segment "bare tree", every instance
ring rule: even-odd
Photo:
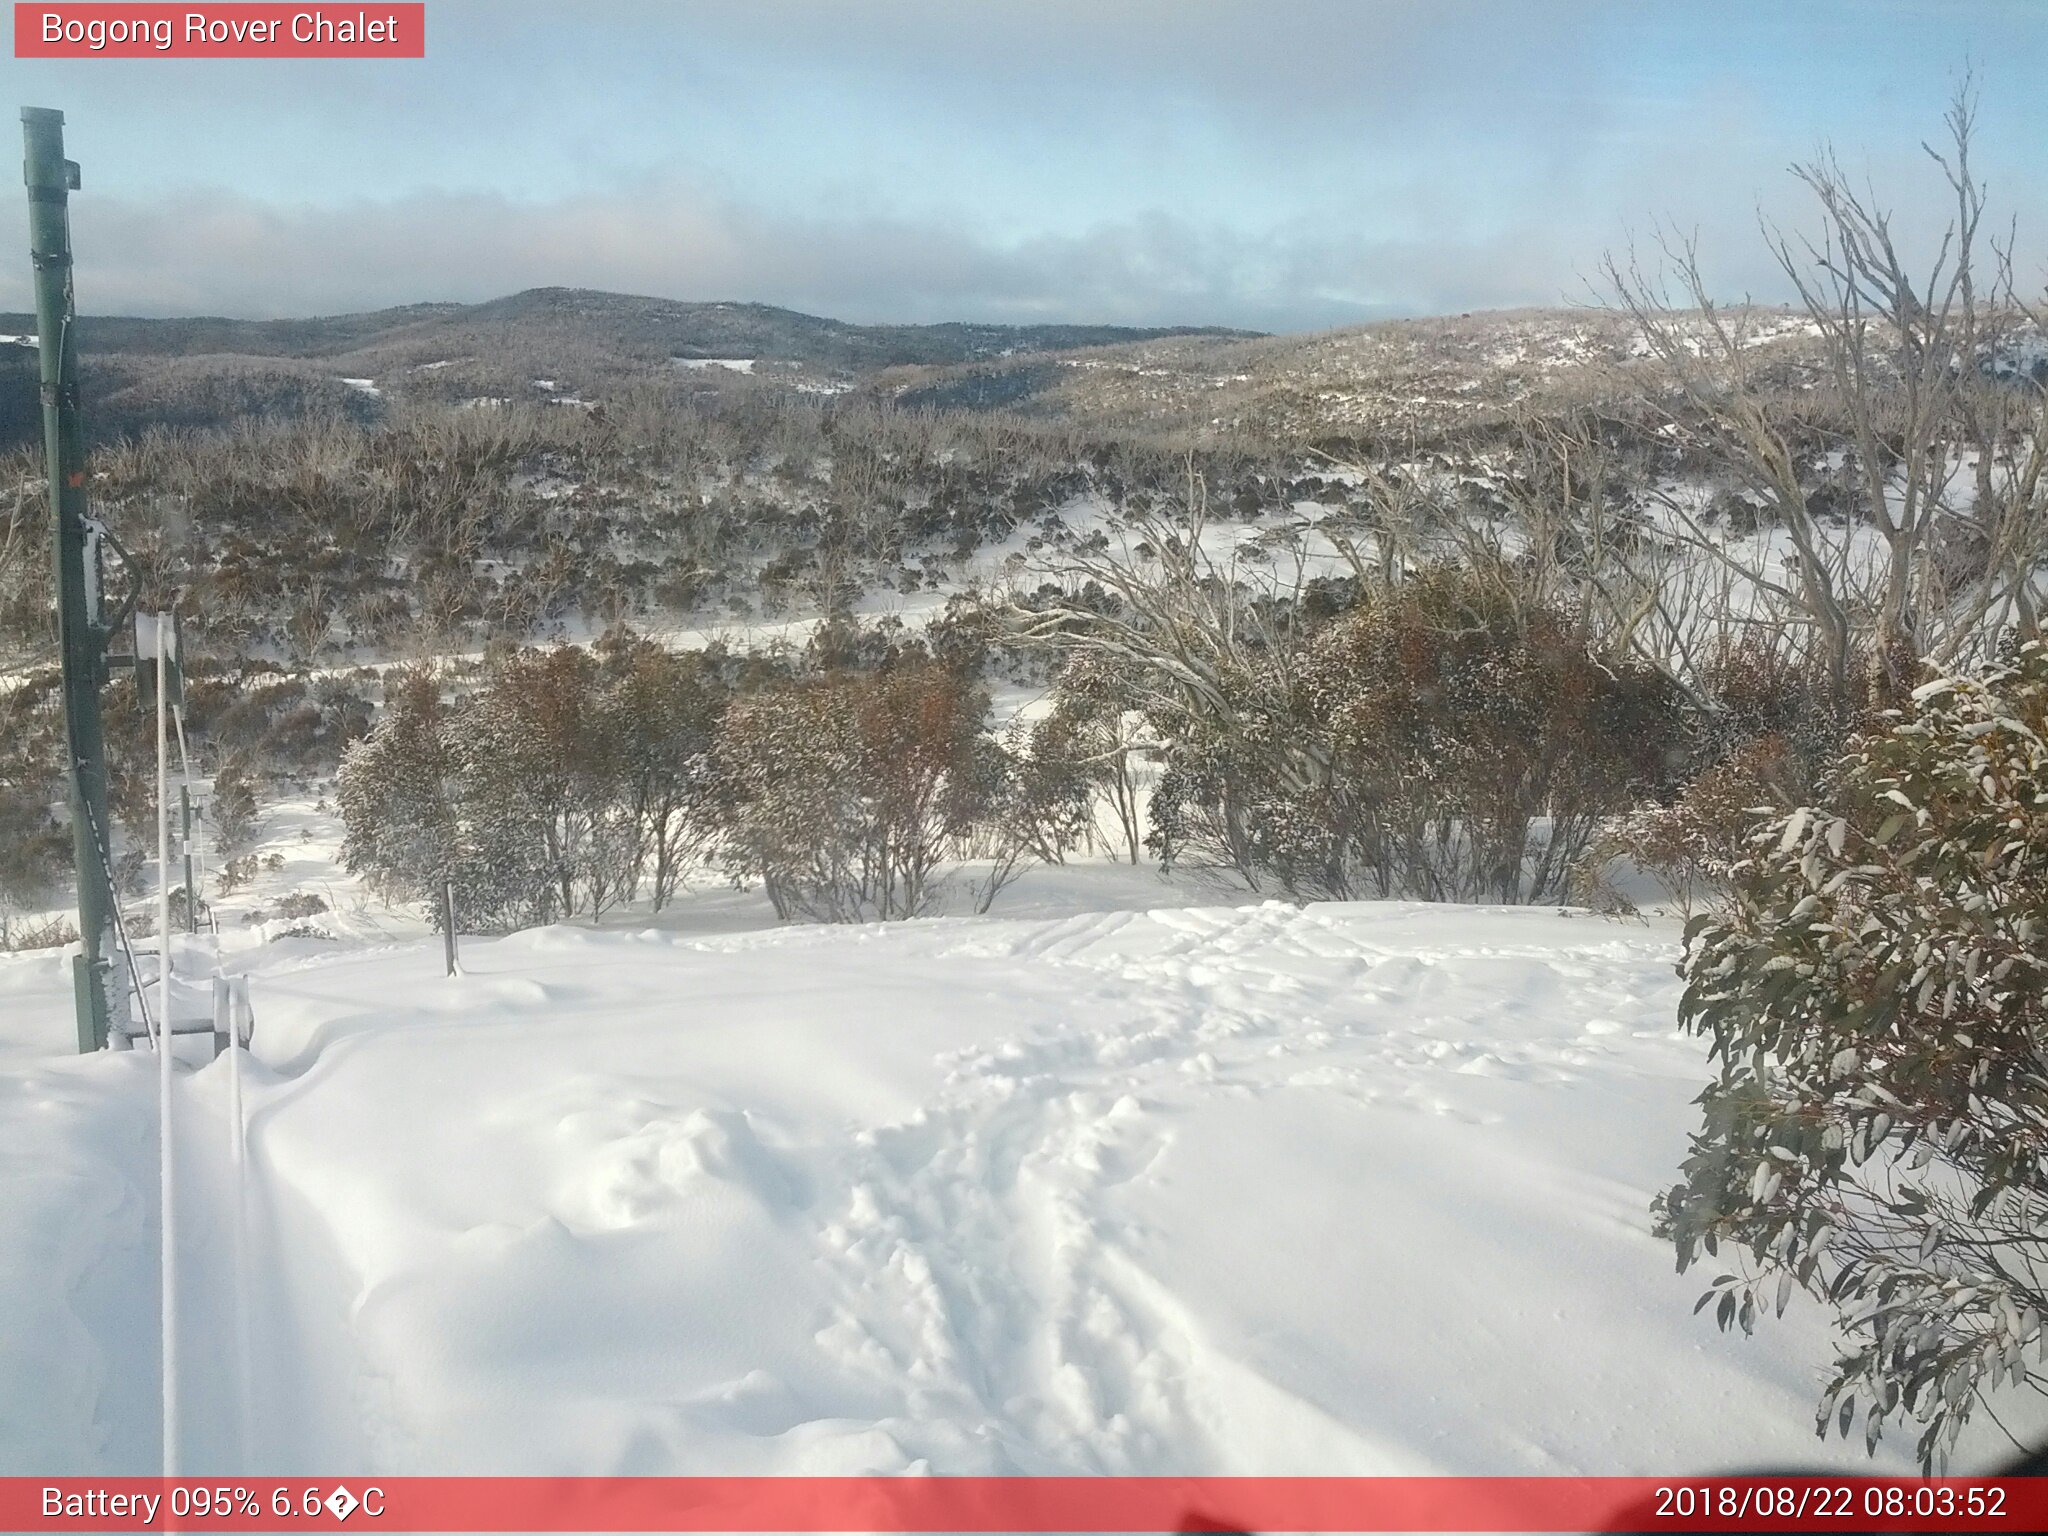
[[[1783,540],[1738,538],[1714,526],[1693,486],[1662,484],[1653,493],[1673,538],[1727,571],[1763,620],[1797,629],[1845,696],[1856,688],[1859,662],[1879,670],[1892,689],[1907,684],[1922,657],[1949,665],[1984,653],[2002,633],[2030,634],[2038,622],[2032,585],[2048,543],[2048,508],[2040,481],[2048,438],[2048,399],[2032,381],[1996,378],[1993,364],[2029,314],[2016,297],[2009,254],[1984,235],[1985,189],[1970,167],[1975,101],[1966,81],[1946,114],[1946,145],[1925,147],[1952,197],[1952,216],[1932,255],[1917,266],[1901,250],[1890,213],[1827,153],[1793,170],[1819,203],[1821,230],[1808,238],[1765,227],[1770,250],[1797,297],[1797,323],[1815,343],[1819,389],[1803,400],[1776,379],[1782,349],[1764,345],[1786,330],[1769,312],[1715,301],[1692,239],[1664,236],[1662,272],[1651,276],[1633,259],[1608,258],[1603,273],[1612,298],[1637,327],[1654,364],[1644,402],[1663,413],[1667,438],[1719,465]]]
[[[17,640],[16,659],[39,658],[54,651],[54,634],[44,616],[47,608],[48,546],[40,500],[24,489],[17,489],[4,516],[0,518],[0,634]],[[33,646],[19,643],[29,632],[38,632]]]
[[[1269,741],[1271,781],[1295,792],[1321,784],[1330,769],[1314,744],[1277,740],[1260,723],[1269,699],[1287,696],[1302,660],[1303,613],[1298,599],[1307,579],[1300,549],[1279,565],[1249,557],[1234,541],[1224,552],[1211,552],[1206,482],[1189,462],[1181,506],[1157,510],[1118,506],[1111,536],[1096,546],[1071,549],[1036,567],[1037,592],[1011,592],[1003,611],[1008,636],[1020,648],[1096,653],[1121,680],[1130,706],[1153,718],[1199,717],[1244,740]]]

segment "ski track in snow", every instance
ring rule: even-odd
[[[1681,1154],[1705,1054],[1673,1031],[1672,931],[1524,909],[1275,904],[698,937],[557,927],[465,949],[465,977],[444,982],[431,942],[278,959],[255,974],[261,1057],[250,1069],[251,1444],[236,1427],[224,1071],[182,1081],[187,1321],[189,1470],[566,1473],[1096,1473],[1644,1472],[1792,1462],[1869,1465],[1810,1436],[1826,1330],[1812,1308],[1739,1342],[1689,1314],[1701,1277],[1675,1276],[1646,1206]],[[149,1126],[123,1059],[51,1065],[18,1080],[103,1092],[87,1141],[124,1182],[100,1181],[83,1225],[106,1252],[66,1258],[54,1281],[0,1264],[0,1297],[69,1296],[41,1354],[0,1353],[0,1381],[43,1372],[58,1386],[47,1436],[0,1414],[0,1467],[44,1470],[48,1444],[94,1425],[80,1464],[149,1470]],[[47,1255],[70,1187],[0,1161],[0,1216],[24,1210]],[[139,1295],[109,1304],[124,1264]]]

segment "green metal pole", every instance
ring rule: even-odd
[[[52,109],[22,108],[44,424],[60,628],[62,677],[71,772],[71,810],[82,947],[74,975],[80,1052],[105,1048],[114,1022],[126,1023],[127,991],[116,971],[113,894],[109,867],[106,760],[100,709],[108,636],[101,611],[97,561],[89,569],[83,435],[78,403],[72,262],[67,195],[79,185],[78,166],[63,157],[63,113]]]

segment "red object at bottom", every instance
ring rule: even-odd
[[[1824,1477],[1692,1478],[949,1477],[343,1478],[106,1479],[0,1477],[0,1528],[10,1531],[733,1532],[1242,1532],[1964,1531],[2048,1529],[2048,1480]]]

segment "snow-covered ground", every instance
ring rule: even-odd
[[[1006,893],[1000,916],[857,928],[767,928],[749,896],[698,893],[663,919],[464,941],[462,977],[445,979],[433,938],[288,939],[241,948],[259,1025],[248,1087],[244,1364],[238,1365],[226,1064],[202,1066],[178,1081],[186,1471],[686,1473],[792,1472],[1641,1473],[1866,1461],[1811,1436],[1816,1384],[1830,1356],[1823,1318],[1803,1302],[1752,1340],[1724,1338],[1690,1309],[1707,1277],[1676,1274],[1646,1208],[1681,1158],[1704,1053],[1673,1031],[1675,928],[1544,911],[1379,904],[1203,906],[1142,868],[1047,871]],[[0,957],[0,1473],[151,1472],[158,1466],[153,1061],[145,1054],[72,1057],[65,967],[52,954]]]

